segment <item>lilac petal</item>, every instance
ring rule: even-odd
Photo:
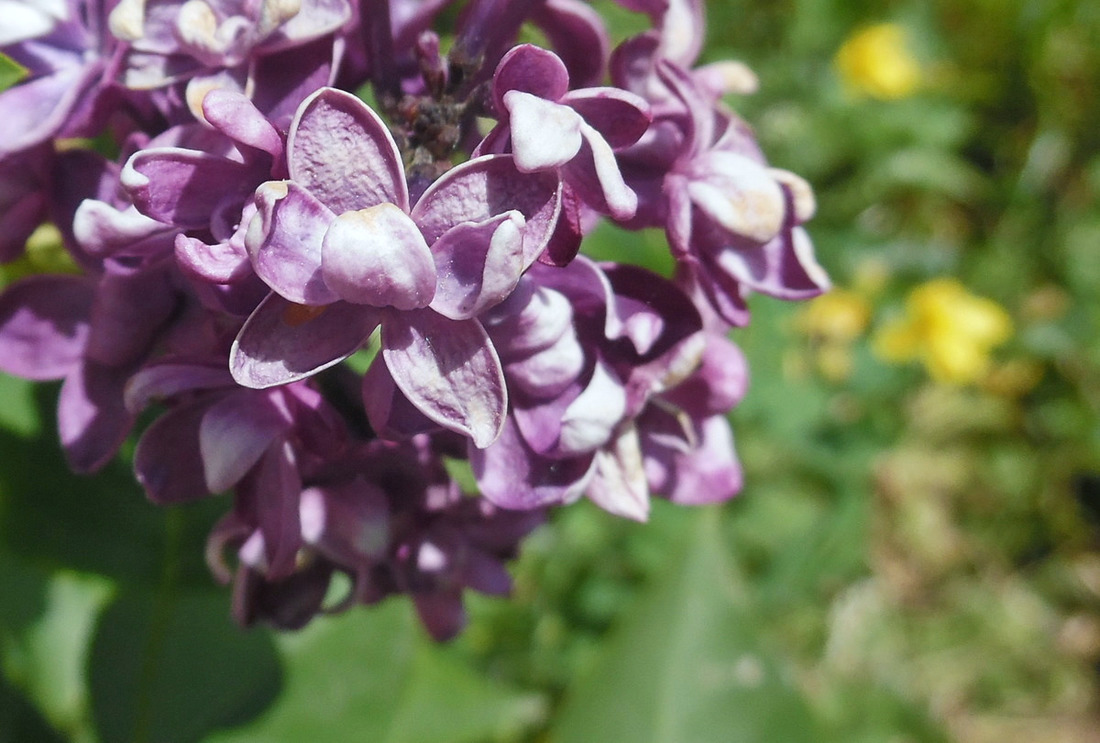
[[[597,362],[591,379],[585,389],[568,407],[562,414],[559,447],[561,451],[575,453],[590,451],[605,444],[611,437],[615,428],[623,418],[626,411],[626,394],[621,381],[602,362]]]
[[[564,63],[554,53],[529,44],[522,44],[514,47],[505,54],[496,68],[493,83],[494,102],[500,114],[507,110],[504,99],[506,93],[510,91],[521,91],[549,101],[558,101],[569,89],[569,75]]]
[[[281,136],[271,123],[260,112],[248,97],[236,92],[220,89],[215,89],[206,94],[202,102],[202,110],[205,120],[224,133],[236,142],[267,153],[276,161],[283,155],[283,144]]]
[[[91,64],[82,66],[65,67],[49,74],[24,82],[0,93],[0,107],[5,113],[0,119],[0,156],[18,152],[47,140],[56,135],[89,87],[90,79],[97,71],[98,64]]]
[[[436,289],[436,267],[432,253],[416,225],[406,213],[393,204],[384,203],[361,210],[343,213],[332,222],[324,236],[321,248],[321,268],[324,282],[331,291],[345,301],[378,307],[391,306],[402,311],[425,307],[431,302]]]
[[[531,19],[546,35],[567,68],[570,81],[574,87],[584,87],[599,84],[604,77],[606,61],[610,52],[610,41],[601,15],[587,3],[576,0],[548,0],[536,6]]]
[[[502,508],[526,510],[572,502],[579,498],[588,484],[594,471],[594,458],[592,454],[564,459],[553,459],[539,456],[529,448],[513,422],[508,419],[498,440],[486,449],[469,448],[469,459],[481,493],[490,502]]]
[[[614,306],[615,293],[607,274],[596,264],[585,256],[579,256],[567,266],[561,269],[536,264],[528,274],[545,287],[556,290],[569,298],[575,313],[582,316],[587,314],[606,315],[603,331],[606,338],[611,339],[621,337],[622,325],[618,313],[605,309]]]
[[[572,335],[573,311],[569,300],[562,293],[541,286],[529,279],[522,279],[513,293],[503,302],[480,319],[489,334],[502,360],[506,362],[512,361],[551,347],[568,334]]]
[[[512,149],[517,168],[522,172],[527,173],[562,166],[573,158],[581,147],[581,116],[572,108],[519,91],[513,90],[504,94],[503,102],[508,112]]]
[[[381,317],[377,310],[365,306],[339,302],[322,307],[307,307],[290,302],[273,293],[260,304],[245,323],[233,344],[230,355],[230,369],[236,382],[246,387],[261,389],[302,379],[342,361],[356,351],[368,338]]]
[[[412,593],[412,598],[417,614],[425,628],[436,642],[445,642],[452,639],[459,634],[468,622],[468,617],[462,601],[460,589],[441,590],[441,588],[431,592],[421,591]]]
[[[302,485],[293,450],[290,444],[285,441],[280,445],[268,448],[255,466],[237,488],[239,507],[252,518],[262,536],[263,554],[266,575],[273,580],[285,578],[295,571],[297,554],[302,544],[299,504]]]
[[[717,257],[717,262],[723,271],[748,288],[778,298],[792,300],[808,299],[827,291],[830,286],[828,276],[816,261],[811,242],[803,229],[796,227],[785,232],[762,247],[742,250],[732,249],[723,250]]]
[[[341,59],[343,46],[329,37],[323,37],[312,42],[279,52],[252,58],[250,65],[250,79],[254,87],[251,98],[259,110],[282,132],[289,131],[290,125],[300,105],[320,88],[333,84],[335,71]]]
[[[126,384],[124,398],[127,409],[135,414],[144,409],[155,400],[162,400],[188,392],[221,388],[231,388],[234,383],[228,369],[222,365],[215,366],[211,365],[168,363],[155,363],[144,367],[132,376]]]
[[[615,149],[627,147],[636,144],[649,127],[652,119],[649,103],[638,95],[617,88],[599,87],[571,91],[563,97],[562,103],[571,107]]]
[[[563,167],[563,176],[584,202],[597,211],[608,214],[619,220],[629,220],[635,215],[638,204],[638,197],[626,184],[613,151],[599,132],[583,123],[581,129],[583,143],[577,157]]]
[[[365,411],[372,429],[380,438],[388,440],[405,440],[417,434],[439,429],[437,424],[425,416],[397,387],[385,363],[376,359],[368,369],[363,378],[362,394]]]
[[[559,445],[563,414],[571,402],[576,399],[583,390],[580,382],[574,380],[555,395],[543,400],[536,398],[534,403],[523,399],[522,391],[517,391],[514,397],[514,404],[510,415],[528,447],[538,455],[553,458],[559,458],[566,453],[570,456],[576,456],[579,452],[574,451],[562,452]],[[512,385],[511,367],[505,370],[510,386],[510,392],[514,389]]]
[[[230,284],[241,280],[252,274],[252,266],[247,254],[239,250],[231,241],[208,244],[196,238],[191,238],[181,233],[176,235],[174,252],[177,263],[185,273],[201,281],[219,284]]]
[[[202,461],[199,446],[199,424],[208,407],[208,401],[198,401],[173,408],[157,418],[144,432],[138,442],[134,455],[134,467],[136,478],[153,502],[163,505],[184,503],[209,495],[203,475]]]
[[[303,103],[292,124],[288,138],[287,154],[290,177],[307,188],[337,215],[389,202],[408,212],[409,198],[400,153],[384,122],[364,103],[350,94],[331,88],[323,88]]]
[[[734,443],[730,426],[724,415],[715,415],[700,422],[694,430],[695,445],[690,447],[669,446],[666,441],[643,430],[642,440],[647,478],[655,491],[682,505],[700,505],[724,501],[739,492],[743,483],[743,474],[734,452]]]
[[[605,510],[615,515],[643,522],[649,518],[649,490],[645,475],[638,434],[633,427],[629,427],[618,436],[611,447],[596,453],[595,474],[587,490],[588,498]]]
[[[702,0],[669,0],[667,9],[662,16],[660,24],[661,38],[661,56],[686,68],[692,65],[700,53],[705,35],[705,25]]]
[[[47,194],[46,183],[53,154],[51,145],[20,153],[16,155],[0,158],[0,264],[14,260],[22,254],[27,240],[34,231],[46,218],[50,200]],[[54,196],[59,203],[64,200]]]
[[[0,13],[4,18],[4,25],[0,30],[0,47],[47,35],[57,27],[58,23],[67,19],[67,8],[65,2],[40,2],[30,3],[19,0],[0,0]]]
[[[74,236],[84,250],[94,256],[108,256],[119,250],[128,248],[151,237],[175,232],[174,228],[140,213],[132,206],[122,210],[104,202],[86,198],[75,211],[72,227]]]
[[[328,557],[345,565],[353,565],[368,560],[382,561],[386,559],[389,542],[389,507],[385,492],[377,485],[362,478],[353,481],[307,488],[301,494],[299,508],[303,539],[308,543],[315,546]]]
[[[106,365],[120,366],[135,364],[144,358],[159,338],[164,326],[178,307],[179,297],[173,288],[169,267],[162,263],[152,267],[130,273],[107,272],[101,278],[91,310],[90,327],[85,356]]]
[[[412,403],[430,418],[446,428],[470,437],[478,448],[488,446],[499,434],[507,408],[507,395],[500,361],[482,326],[474,319],[457,321],[448,319],[430,310],[415,310],[403,313],[390,312],[386,315],[382,333],[382,356],[396,384]]]
[[[256,190],[257,213],[252,219],[245,238],[245,245],[252,259],[253,269],[271,288],[290,301],[302,304],[321,305],[332,303],[340,297],[324,283],[322,268],[323,237],[336,216],[316,198],[294,181],[268,181]]]
[[[784,191],[767,169],[749,158],[732,152],[710,152],[692,163],[691,179],[686,186],[688,194],[695,206],[706,218],[725,230],[760,243],[773,239],[779,232],[787,218],[787,204]]]
[[[525,267],[522,230],[526,221],[518,211],[511,211],[483,222],[459,224],[447,231],[432,247],[438,280],[435,296],[430,305],[432,309],[450,319],[459,320],[473,317],[498,304],[513,292]]]
[[[723,320],[731,326],[742,327],[748,325],[750,313],[742,288],[736,279],[719,268],[709,258],[701,264],[700,270],[694,271],[695,279],[713,308]]]
[[[692,247],[693,205],[688,192],[688,178],[677,174],[669,174],[665,181],[665,193],[668,201],[665,227],[671,251],[678,259],[690,255]]]
[[[264,42],[263,49],[265,53],[278,49],[297,47],[305,41],[326,35],[337,30],[350,20],[352,13],[352,4],[345,0],[303,0],[294,6],[298,10],[283,22],[272,36]],[[270,12],[265,4],[263,12]],[[277,3],[271,3],[272,6],[279,7]]]
[[[738,404],[747,390],[749,373],[747,361],[739,347],[721,335],[713,334],[707,338],[699,368],[681,383],[662,395],[663,399],[696,418],[728,412]]]
[[[32,380],[61,379],[77,366],[85,349],[88,333],[88,321],[95,292],[94,282],[86,277],[39,275],[25,278],[8,287],[0,296],[0,369],[10,374]]]
[[[581,204],[572,188],[563,184],[562,195],[562,209],[554,231],[545,249],[538,257],[539,261],[547,265],[563,267],[573,260],[579,252],[584,235],[584,231],[581,222]]]
[[[619,330],[609,338],[628,337],[640,359],[650,360],[669,351],[672,347],[702,329],[702,318],[688,295],[672,282],[643,268],[626,264],[613,264],[605,267],[605,273],[615,293],[612,310],[620,320]]]
[[[140,151],[131,157],[120,174],[121,183],[140,212],[163,223],[186,229],[208,229],[213,214],[224,200],[240,190],[242,181],[248,177],[248,169],[241,163],[216,155],[180,148],[167,147]]]
[[[575,334],[570,332],[564,334],[552,345],[518,361],[511,361],[504,366],[505,374],[509,388],[520,392],[534,400],[545,400],[561,394],[566,388],[575,383],[584,369],[585,363],[584,351]]]
[[[293,423],[284,408],[276,404],[272,396],[247,390],[240,390],[225,396],[203,416],[199,431],[199,443],[207,488],[212,492],[222,492],[241,480],[270,446],[290,429]]]
[[[123,390],[129,370],[112,369],[87,361],[67,376],[60,393],[58,405],[58,432],[69,467],[79,473],[94,472],[112,459],[133,425],[133,416],[126,410],[123,400]]]
[[[525,262],[529,264],[542,252],[554,231],[561,208],[561,182],[556,172],[521,173],[510,155],[490,155],[471,160],[452,169],[430,186],[412,210],[412,216],[430,246],[446,231],[463,222],[481,222],[514,209],[525,217],[524,238]]]

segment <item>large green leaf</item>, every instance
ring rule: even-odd
[[[462,743],[509,738],[544,716],[542,697],[507,688],[477,674],[445,647],[432,645],[417,627],[405,602],[390,601],[377,607],[355,609],[342,616],[317,620],[300,633],[279,638],[286,663],[286,689],[276,704],[257,724],[211,738],[218,743],[298,743],[305,740],[321,740],[330,743]]]
[[[75,735],[88,731],[87,692],[84,675],[88,644],[97,614],[109,598],[110,585],[102,579],[61,572],[51,574],[6,556],[0,556],[0,593],[5,610],[0,613],[0,641],[3,650],[2,665],[3,675],[53,727]]]
[[[0,676],[0,743],[21,743],[32,741],[39,743],[61,743],[65,740],[50,727],[33,706],[15,689],[11,687]]]
[[[219,514],[230,507],[224,499],[211,498],[173,511],[150,503],[135,480],[129,463],[120,457],[93,476],[79,476],[69,471],[62,455],[55,426],[56,384],[42,385],[0,376],[0,482],[0,546],[13,554],[43,564],[96,573],[118,579],[152,585],[160,580],[167,543],[173,542],[179,545],[172,559],[179,561],[174,567],[181,582],[206,586],[212,583],[202,556],[206,535]]]
[[[782,672],[782,664],[768,653],[760,641],[761,624],[752,614],[744,585],[730,562],[722,542],[716,509],[702,509],[683,534],[684,552],[642,597],[608,644],[594,669],[571,688],[550,739],[555,743],[590,743],[594,741],[628,741],[635,743],[727,743],[777,741],[787,743],[816,740],[815,723],[803,701]]]
[[[213,729],[245,723],[265,709],[278,692],[282,673],[270,635],[262,631],[243,631],[230,621],[227,595],[192,592],[175,595],[169,593],[133,592],[122,594],[102,615],[91,647],[89,678],[92,710],[101,743],[182,743],[199,740]]]

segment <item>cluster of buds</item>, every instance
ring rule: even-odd
[[[0,34],[0,52],[27,72],[0,101],[0,261],[16,261],[37,226],[53,223],[78,272],[28,275],[0,294],[0,370],[32,380],[63,380],[57,411],[61,444],[73,470],[90,473],[110,461],[142,415],[135,475],[155,503],[176,504],[230,492],[233,507],[209,536],[208,560],[215,575],[233,584],[236,619],[299,628],[318,613],[408,593],[433,637],[452,637],[465,624],[462,591],[508,592],[505,563],[549,509],[586,497],[613,514],[644,521],[652,496],[690,505],[720,501],[737,493],[742,480],[726,415],[745,393],[747,367],[727,331],[747,322],[749,293],[801,300],[828,286],[801,225],[815,209],[805,181],[767,164],[748,126],[721,102],[724,94],[750,92],[756,80],[737,62],[697,65],[704,29],[701,0],[618,0],[652,21],[651,29],[614,47],[598,13],[577,0],[9,0]],[[585,236],[603,219],[627,230],[664,229],[677,269],[666,278],[629,263],[599,263],[583,255]],[[466,462],[480,493],[465,493],[452,476]],[[550,48],[516,43],[526,23],[536,27]],[[346,575],[347,594],[334,602],[331,582]]]

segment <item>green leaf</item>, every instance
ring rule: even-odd
[[[89,683],[93,714],[101,743],[182,743],[199,740],[214,729],[246,723],[267,707],[278,692],[282,673],[271,637],[264,631],[243,631],[230,621],[227,595],[193,592],[175,596],[134,591],[119,597],[102,615],[91,648]]]
[[[542,718],[545,709],[541,697],[511,689],[480,676],[446,648],[431,644],[416,626],[407,603],[391,600],[379,606],[353,609],[343,616],[319,619],[298,634],[280,637],[286,666],[286,690],[268,714],[249,728],[215,736],[209,743],[298,743],[305,740],[321,740],[331,743],[370,741],[377,743],[471,743],[511,736]]]
[[[23,80],[28,74],[28,70],[24,67],[5,54],[0,53],[0,93]]]
[[[57,385],[31,384],[4,377],[0,387],[0,529],[0,548],[25,559],[150,585],[159,582],[171,510],[150,503],[134,479],[130,464],[118,458],[92,477],[70,473],[62,455],[55,427]],[[202,556],[210,525],[230,506],[224,499],[211,498],[175,510],[182,523],[178,571],[181,582],[207,586],[212,582]]]
[[[0,677],[0,743],[22,743],[26,741],[35,741],[39,743],[63,743],[64,739],[55,731],[48,724],[28,701]]]
[[[611,638],[595,668],[570,689],[550,739],[554,743],[590,743],[594,741],[629,741],[633,743],[730,743],[765,741],[816,741],[816,726],[805,703],[782,673],[780,661],[767,653],[760,640],[762,626],[749,611],[746,590],[729,559],[719,534],[717,509],[701,509],[682,535],[685,551],[639,600],[626,621]]]
[[[56,573],[50,576],[13,560],[7,560],[0,583],[5,602],[31,601],[34,605],[21,612],[8,610],[4,612],[5,626],[0,626],[0,636],[3,640],[3,673],[54,727],[74,735],[88,730],[87,695],[84,673],[88,644],[97,615],[109,597],[111,587],[102,579],[65,573]]]

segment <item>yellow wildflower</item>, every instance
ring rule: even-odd
[[[806,305],[797,317],[796,327],[813,341],[813,359],[819,372],[827,379],[834,382],[842,382],[851,375],[853,367],[851,344],[863,334],[870,320],[871,308],[867,300],[860,294],[850,290],[835,288],[829,292],[815,298]]]
[[[798,329],[806,334],[822,340],[842,342],[850,342],[859,337],[866,328],[870,318],[870,307],[866,299],[853,291],[835,287],[832,291],[817,297],[807,303],[797,319]]]
[[[914,92],[920,82],[921,74],[920,65],[909,49],[904,28],[898,24],[884,23],[867,27],[848,38],[837,53],[834,63],[846,86],[856,94],[886,100],[903,98]]]
[[[956,279],[942,278],[930,281],[914,289],[907,298],[905,316],[883,326],[874,338],[873,349],[879,357],[892,362],[901,362],[917,359],[923,362],[932,378],[943,383],[965,384],[977,381],[989,368],[991,350],[1008,339],[1012,332],[1012,322],[1005,310],[993,301],[971,294]]]

